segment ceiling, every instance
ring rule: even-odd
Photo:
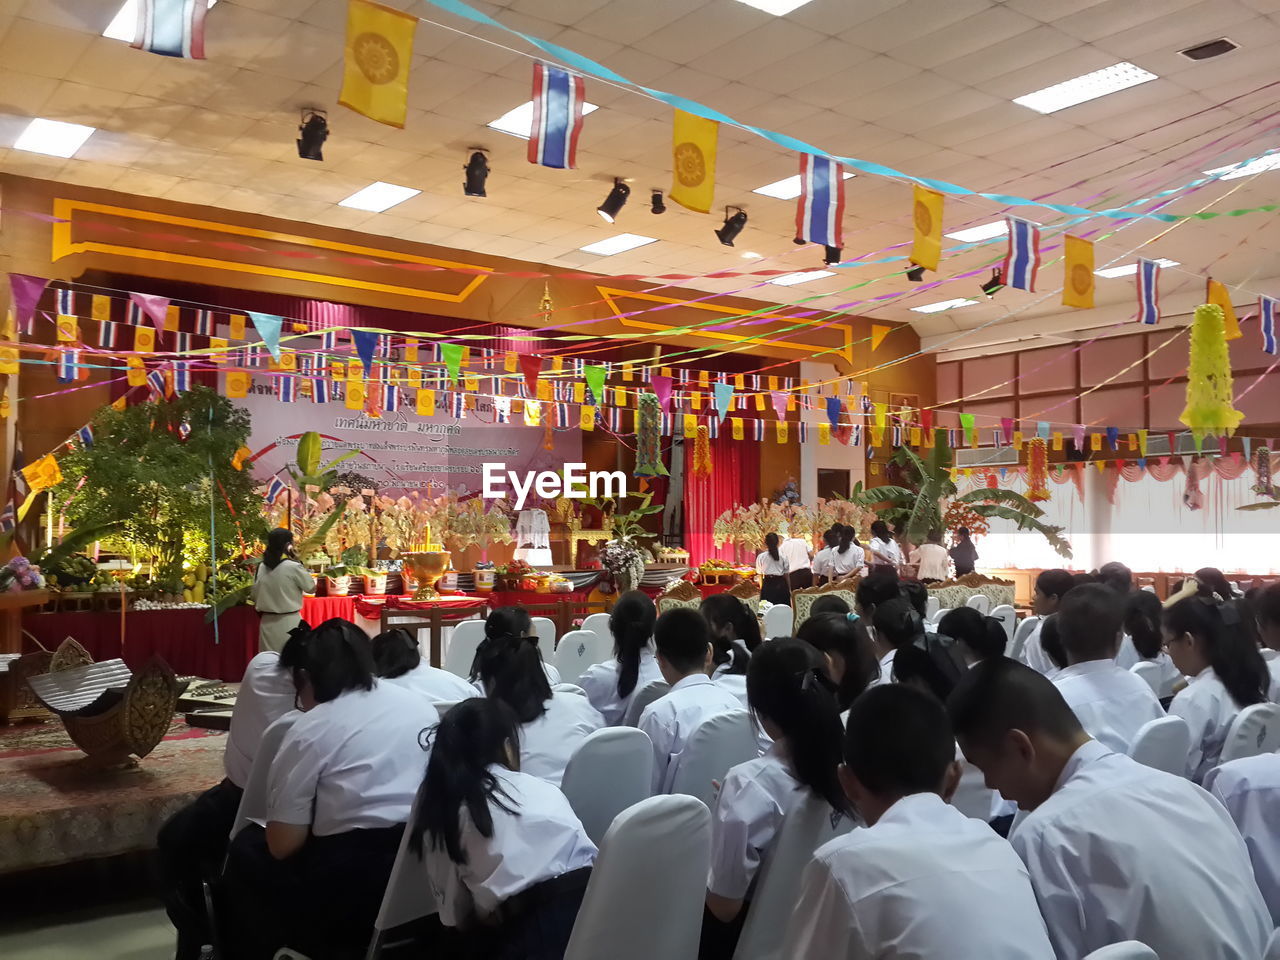
[[[222,0],[208,13],[205,62],[152,56],[100,35],[124,0],[0,0],[0,170],[611,274],[707,273],[735,269],[816,269],[821,253],[793,245],[795,202],[758,196],[751,189],[795,173],[796,156],[736,128],[721,130],[716,201],[746,208],[751,220],[733,249],[718,244],[719,211],[699,216],[671,204],[663,217],[648,211],[648,190],[670,185],[670,109],[654,100],[587,78],[587,99],[602,108],[586,118],[576,171],[556,171],[527,163],[524,142],[484,125],[529,98],[531,63],[520,40],[455,20],[423,2],[388,0],[429,20],[417,29],[406,129],[384,127],[338,106],[346,4],[340,0]],[[1275,59],[1280,43],[1280,0],[815,0],[779,18],[732,0],[476,0],[501,22],[590,56],[635,81],[706,103],[746,123],[781,131],[832,151],[984,191],[1099,207],[1123,204],[1280,145]],[[1098,280],[1098,311],[1065,313],[1058,301],[1059,267],[1046,267],[1038,295],[1007,290],[972,307],[925,316],[909,307],[977,293],[981,276],[914,288],[895,265],[882,262],[790,287],[757,286],[742,295],[912,322],[929,348],[957,355],[1003,349],[1026,339],[1076,337],[1092,326],[1123,328],[1132,314],[1133,279]],[[1168,310],[1182,313],[1197,302],[1206,270],[1233,286],[1237,302],[1280,290],[1280,230],[1273,214],[1179,224],[1093,220],[1076,230],[1099,229],[1097,263],[1131,262],[1135,251],[1179,261],[1161,285]],[[847,183],[846,258],[900,256],[883,248],[910,240],[910,186],[862,174]],[[1043,117],[1011,98],[1124,60],[1156,73],[1158,80]],[[1172,201],[1167,212],[1243,208],[1280,200],[1279,170],[1207,186]],[[50,158],[10,148],[29,118],[40,116],[99,128],[72,160]],[[376,179],[416,188],[422,193],[382,214],[369,214],[335,204]],[[297,158],[294,142],[300,108],[327,108],[331,130],[323,164]],[[488,147],[492,171],[485,200],[462,196],[462,165],[471,146]],[[949,198],[946,230],[998,219],[1006,210],[989,201]],[[590,256],[577,248],[625,230],[660,241],[610,258]],[[615,176],[631,180],[633,197],[613,227],[594,214]],[[941,278],[977,269],[1004,251],[1002,240],[943,261]],[[1223,57],[1196,64],[1176,51],[1224,35],[1241,46]],[[759,282],[741,278],[691,281],[682,285],[715,292],[739,291]],[[1022,214],[1052,225],[1061,216],[1027,207]],[[511,50],[445,28],[462,27]]]

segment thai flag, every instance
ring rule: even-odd
[[[809,424],[805,421],[800,421],[799,425],[799,442],[804,443],[808,442],[809,430]]]
[[[191,348],[191,334],[186,332],[178,332],[176,340],[176,352],[180,354],[184,354],[189,352]]]
[[[1273,355],[1277,354],[1277,331],[1276,316],[1277,300],[1270,297],[1262,296],[1259,300],[1259,308],[1260,326],[1264,352]]]
[[[80,351],[73,349],[62,350],[59,356],[57,377],[60,382],[70,382],[76,379],[77,374]]]
[[[165,398],[165,380],[163,372],[158,369],[152,369],[147,376],[147,384],[151,398],[157,401]]]
[[[563,429],[570,427],[570,409],[568,403],[558,403],[556,406],[556,420],[555,427]]]
[[[127,309],[126,318],[128,324],[134,326],[142,326],[148,324],[148,319],[138,303],[131,300],[128,305]]]
[[[450,403],[452,415],[455,419],[463,419],[465,416],[465,409],[464,396],[461,391],[454,391],[451,395]]]
[[[622,432],[622,412],[620,408],[615,407],[608,409],[607,418],[608,429],[616,434]]]
[[[99,322],[99,332],[98,345],[103,348],[110,349],[114,349],[117,344],[116,324],[112,322],[104,320]]]
[[[902,427],[895,425],[892,429],[892,441],[895,448],[902,446]]]
[[[296,401],[296,377],[286,374],[281,374],[276,376],[276,387],[277,399],[281,402],[288,403],[292,403]]]
[[[336,350],[337,342],[337,331],[333,329],[323,330],[321,337],[321,348],[325,351],[332,351]]]
[[[1140,258],[1138,261],[1139,267],[1136,277],[1137,283],[1138,309],[1137,320],[1141,323],[1148,325],[1158,324],[1160,319],[1158,292],[1158,283],[1161,266],[1158,261]]]
[[[708,421],[708,433],[709,439],[718,439],[720,426],[720,418],[716,416],[711,416]]]
[[[212,336],[214,331],[213,317],[212,311],[205,309],[199,309],[195,311],[195,318],[194,331],[197,335],[206,336]]]
[[[180,422],[177,429],[178,434],[181,439],[185,441],[189,436],[191,432],[191,428],[190,423],[184,420],[185,421]]]
[[[863,434],[863,424],[855,424],[853,428],[852,441],[852,445],[856,447],[861,446]]]
[[[55,297],[57,314],[61,316],[77,316],[75,309],[75,295],[70,289],[62,288],[56,291]]]
[[[5,504],[3,511],[0,511],[0,532],[7,533],[12,532],[16,526],[16,516],[14,504],[11,501]]]
[[[510,398],[499,396],[495,396],[493,399],[495,414],[495,422],[501,424],[510,423],[510,416],[511,402]]]
[[[1006,218],[1008,222],[1008,247],[1002,270],[1002,279],[1007,286],[1035,293],[1035,282],[1040,262],[1040,231],[1038,226],[1030,221],[1011,216]]]
[[[139,0],[138,21],[133,47],[164,56],[192,59],[204,59],[204,22],[208,5],[207,0]]]
[[[173,364],[173,380],[175,392],[185,392],[190,390],[190,361],[175,361]]]
[[[94,437],[91,425],[87,424],[78,430],[76,435],[80,441],[83,447],[87,449],[93,447]]]
[[[388,376],[384,381],[384,410],[387,412],[397,412],[400,406],[400,389],[397,383],[392,382]]]
[[[330,401],[330,384],[328,380],[322,377],[317,377],[312,379],[311,383],[312,403],[322,404]]]
[[[276,504],[286,490],[286,485],[281,481],[279,477],[273,477],[269,484],[266,492],[264,498],[267,504],[272,505]]]
[[[845,203],[844,179],[841,166],[828,157],[802,153],[800,157],[800,175],[801,193],[797,202],[796,239],[832,247],[843,247],[842,225]]]
[[[763,418],[757,418],[752,420],[752,431],[753,439],[758,442],[763,442],[765,439],[765,422]]]
[[[557,67],[539,62],[534,64],[532,97],[533,113],[528,150],[528,162],[558,169],[571,169],[576,167],[576,151],[583,123],[584,83],[583,78]]]

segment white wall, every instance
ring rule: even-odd
[[[822,469],[848,469],[851,473],[851,483],[865,480],[865,446],[854,447],[841,444],[833,438],[828,446],[819,445],[817,438],[818,424],[828,422],[825,407],[802,411],[803,420],[809,424],[810,436],[809,442],[801,445],[801,474],[800,481],[802,500],[807,505],[812,505],[817,499],[817,470]],[[801,362],[800,367],[800,378],[812,382],[822,381],[832,377],[835,373],[834,364],[817,362]]]

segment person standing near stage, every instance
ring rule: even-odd
[[[810,587],[814,584],[813,555],[811,543],[806,539],[796,536],[791,536],[781,542],[779,550],[783,560],[787,563],[789,587],[793,591]]]
[[[955,543],[949,552],[955,567],[955,576],[960,577],[974,572],[978,553],[970,537],[970,530],[965,527],[960,527],[956,532],[956,539]]]
[[[761,600],[777,604],[788,604],[790,600],[790,593],[787,576],[789,570],[787,562],[780,552],[780,540],[777,533],[766,534],[765,543],[766,549],[757,555],[755,567],[761,578]]]
[[[315,580],[298,560],[294,551],[292,531],[282,528],[275,528],[269,532],[262,559],[256,571],[251,596],[260,616],[259,644],[261,650],[282,651],[291,631],[300,621],[304,595],[315,591]]]
[[[868,546],[871,555],[870,559],[872,568],[887,567],[897,570],[905,561],[901,548],[891,534],[887,523],[882,520],[875,520],[871,526],[872,537]]]

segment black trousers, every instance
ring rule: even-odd
[[[790,599],[787,578],[780,575],[763,576],[761,590],[761,600],[776,604],[790,604]]]
[[[591,868],[584,868],[563,876],[542,882],[512,898],[502,905],[497,922],[491,925],[478,925],[464,932],[455,933],[452,950],[444,954],[450,960],[562,960],[577,917],[591,872]]]
[[[788,576],[791,590],[793,591],[803,589],[810,587],[814,584],[814,576],[811,568],[804,569],[791,572]]]
[[[201,946],[212,942],[205,911],[202,880],[219,876],[227,852],[229,835],[243,791],[230,781],[225,779],[171,817],[162,827],[158,836],[159,863],[164,885],[162,896],[168,915],[178,932],[176,960],[198,960]]]
[[[241,831],[232,843],[220,899],[226,921],[227,955],[234,960],[271,960],[278,949],[287,946],[315,960],[345,960],[364,956],[405,826],[358,830],[325,837],[310,837],[301,851],[286,860],[276,860],[267,849],[264,829],[253,825]]]
[[[698,956],[699,960],[732,960],[745,923],[750,903],[744,902],[738,916],[728,923],[718,920],[705,905]]]

